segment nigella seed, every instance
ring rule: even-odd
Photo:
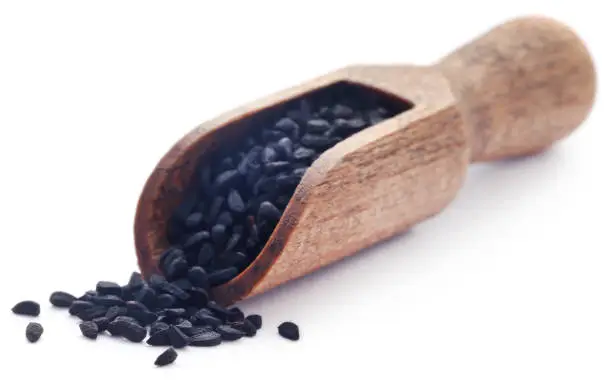
[[[161,285],[160,290],[164,292],[172,295],[176,297],[177,299],[185,301],[189,299],[189,294],[178,286],[165,282]]]
[[[128,322],[123,324],[121,336],[127,339],[132,342],[138,343],[143,341],[147,334],[147,330],[142,326],[137,323],[132,322]]]
[[[293,155],[294,159],[299,160],[306,160],[311,158],[314,157],[314,156],[316,152],[312,149],[307,148],[303,147],[298,147],[295,151]]]
[[[183,308],[173,308],[169,309],[164,309],[163,312],[165,316],[174,318],[178,317],[182,317],[186,315],[186,310]]]
[[[278,130],[263,130],[262,133],[262,139],[267,142],[276,142],[287,135],[284,133]]]
[[[161,254],[159,261],[160,266],[162,267],[166,266],[166,264],[178,258],[183,258],[184,254],[182,250],[176,247],[171,247],[167,249]]]
[[[313,133],[320,133],[324,132],[330,128],[331,126],[327,120],[321,119],[312,119],[307,122],[307,131]]]
[[[82,311],[77,314],[77,317],[84,321],[90,321],[96,318],[103,317],[104,317],[107,311],[106,307],[97,305],[92,307],[91,307]]]
[[[93,318],[92,322],[95,323],[99,333],[106,331],[110,322],[108,318],[104,317],[99,317],[94,319]]]
[[[219,192],[226,190],[234,186],[239,182],[241,174],[236,170],[233,169],[223,172],[217,176],[212,186]]]
[[[204,217],[202,213],[198,212],[197,212],[190,214],[185,221],[185,226],[189,229],[194,229],[200,226],[203,221]]]
[[[124,336],[128,329],[128,325],[134,324],[138,325],[137,320],[131,317],[125,316],[119,316],[109,323],[107,329],[109,333],[113,336]]]
[[[332,140],[326,136],[307,134],[302,137],[301,142],[304,146],[317,149],[324,149],[329,148],[332,144]]]
[[[214,198],[214,199],[208,212],[206,220],[208,224],[212,224],[221,210],[225,200],[225,198],[221,196],[218,196]]]
[[[266,174],[270,175],[274,175],[278,173],[282,172],[290,168],[292,164],[286,161],[275,161],[273,162],[269,162],[264,164],[264,170]]]
[[[338,118],[350,117],[353,113],[353,110],[349,107],[345,105],[341,104],[337,104],[332,107],[331,111],[334,116]]]
[[[283,118],[278,121],[274,126],[274,128],[278,129],[285,132],[289,135],[294,139],[298,136],[299,136],[299,125],[293,120],[289,118]]]
[[[132,289],[137,289],[143,286],[144,286],[144,281],[141,274],[138,272],[133,272],[131,275],[128,283],[127,286]]]
[[[60,291],[56,291],[51,294],[49,299],[51,304],[56,307],[65,308],[70,307],[72,303],[76,300],[76,297],[66,292]]]
[[[96,291],[101,295],[110,295],[121,296],[122,292],[121,286],[114,282],[102,281],[101,281],[97,283],[96,287]]]
[[[226,211],[223,211],[219,216],[217,220],[217,224],[223,225],[227,227],[232,226],[233,222],[233,218],[230,212]]]
[[[257,328],[248,320],[242,320],[244,321],[240,321],[231,323],[231,326],[241,331],[248,337],[253,337],[255,336],[257,332]]]
[[[223,323],[219,318],[203,313],[198,312],[196,315],[192,316],[191,320],[193,325],[200,326],[207,326],[216,327],[222,324]]]
[[[225,283],[233,278],[238,274],[238,270],[234,267],[230,267],[215,271],[209,274],[209,281],[212,286],[216,286]]]
[[[169,325],[165,328],[160,330],[156,330],[155,332],[150,334],[150,336],[147,340],[146,343],[151,346],[170,346],[171,344],[168,334],[169,330]]]
[[[75,300],[71,305],[69,309],[69,314],[75,316],[81,312],[85,310],[94,306],[95,305],[91,302],[82,300]]]
[[[188,320],[184,320],[177,324],[175,324],[175,327],[179,328],[181,331],[185,332],[185,330],[186,330],[193,327],[192,323]]]
[[[125,305],[125,301],[121,299],[121,297],[114,294],[109,294],[111,295],[104,295],[93,297],[92,300],[93,303],[100,306],[110,307],[115,306],[121,306]]]
[[[39,323],[34,322],[30,322],[26,327],[25,334],[26,338],[30,343],[34,343],[38,341],[42,335],[44,331],[44,330],[43,326]]]
[[[214,226],[213,226],[211,230],[211,234],[213,242],[217,245],[219,246],[223,246],[224,245],[227,238],[226,233],[225,235],[226,229],[227,228],[223,225],[218,224]]]
[[[281,213],[278,208],[268,201],[265,201],[260,204],[257,216],[258,221],[271,220],[275,222],[279,220],[281,216]]]
[[[198,255],[198,264],[203,267],[207,265],[214,256],[215,253],[214,248],[211,244],[207,243],[202,246]]]
[[[262,318],[260,315],[256,314],[251,314],[253,315],[248,315],[245,319],[252,323],[254,327],[258,330],[261,329],[262,325]]]
[[[188,303],[192,305],[193,306],[200,306],[205,305],[207,304],[209,300],[209,296],[207,291],[206,290],[202,288],[194,287],[189,291],[190,297],[188,301]]]
[[[293,142],[287,137],[283,137],[285,138],[280,139],[277,144],[281,149],[284,155],[284,157],[288,159],[288,158],[292,157],[293,151]]]
[[[127,308],[124,307],[114,306],[108,309],[105,315],[106,318],[111,321],[115,320],[118,316],[123,316],[127,314]]]
[[[202,332],[194,335],[190,338],[189,346],[200,347],[210,347],[220,345],[222,342],[222,337],[220,333],[213,331]]]
[[[79,324],[79,327],[81,332],[84,337],[95,340],[97,338],[99,331],[99,329],[95,322],[91,321],[84,321]]]
[[[285,338],[290,340],[295,341],[299,340],[300,335],[299,334],[299,329],[298,327],[295,323],[291,322],[284,322],[278,326],[278,331],[279,335]]]
[[[261,159],[263,163],[267,163],[273,161],[277,158],[278,155],[275,149],[270,146],[266,146],[262,152],[262,157]]]
[[[183,348],[188,345],[189,341],[189,337],[182,332],[177,326],[170,326],[167,334],[171,345],[177,349]]]
[[[157,357],[154,363],[156,366],[160,367],[169,365],[173,363],[174,363],[178,356],[178,353],[172,348],[168,348]]]
[[[245,333],[239,330],[228,325],[221,325],[217,327],[216,326],[215,330],[218,334],[219,333],[224,341],[234,341],[239,339],[245,336]]]
[[[176,298],[173,296],[169,294],[161,294],[157,296],[157,304],[156,302],[157,307],[162,308],[170,308],[174,306],[176,302]]]
[[[243,200],[240,194],[237,190],[233,189],[229,191],[227,203],[228,207],[232,212],[239,213],[243,213],[245,210],[245,205]]]
[[[182,290],[189,291],[193,286],[189,279],[185,278],[181,278],[172,282],[172,284],[182,289]]]
[[[85,292],[83,295],[76,299],[78,300],[87,301],[91,301],[93,297],[97,296],[97,292],[92,290]]]
[[[154,308],[157,300],[157,296],[155,291],[149,287],[145,286],[136,294],[135,299],[150,308]]]
[[[228,309],[228,321],[233,322],[241,321],[245,319],[244,313],[239,308],[234,306]]]
[[[198,266],[193,266],[195,267],[190,268],[188,272],[188,278],[192,284],[196,287],[207,289],[209,286],[208,276],[206,272],[202,267]]]
[[[26,300],[27,301],[22,301],[13,306],[12,311],[14,314],[28,316],[35,316],[33,317],[39,316],[40,312],[40,304],[34,301]]]
[[[207,231],[201,231],[192,235],[187,239],[183,245],[186,251],[194,247],[198,247],[202,242],[208,240],[210,237],[210,233]]]
[[[238,245],[242,237],[242,235],[238,233],[234,233],[230,238],[227,243],[225,249],[226,252],[233,251]]]
[[[145,305],[140,302],[136,301],[128,301],[125,306],[127,310],[128,315],[132,312],[138,311],[139,312],[147,311],[148,312],[149,310]]]

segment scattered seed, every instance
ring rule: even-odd
[[[178,353],[172,348],[168,348],[157,357],[154,363],[156,366],[160,367],[169,365],[173,363],[174,363],[178,356]]]
[[[284,322],[278,326],[278,333],[283,337],[290,340],[295,341],[299,340],[300,335],[299,334],[299,329],[297,325],[295,323],[291,322]]]
[[[54,306],[62,308],[66,308],[70,307],[72,303],[76,300],[76,297],[66,292],[60,291],[56,291],[51,294],[49,299],[51,304]]]
[[[40,312],[40,306],[36,301],[25,300],[27,301],[22,301],[18,303],[12,308],[12,312],[18,315],[33,316],[39,316]]]
[[[44,330],[41,324],[35,322],[31,322],[27,325],[25,333],[26,337],[29,342],[34,343],[38,341],[42,335],[44,331]]]
[[[91,321],[84,321],[79,324],[79,327],[83,336],[87,338],[95,340],[97,337],[99,332],[99,328],[95,322]]]

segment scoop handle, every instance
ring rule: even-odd
[[[589,114],[594,100],[596,88],[595,68],[589,52],[579,37],[568,27],[554,20],[540,17],[527,17],[512,20],[492,30],[451,53],[436,64],[448,79],[463,116],[470,142],[472,162],[488,161],[532,154],[542,151],[557,141],[564,138],[579,126]]]

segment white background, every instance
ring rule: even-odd
[[[249,2],[224,1],[177,2],[133,1],[21,1],[0,1],[0,230],[3,272],[0,281],[0,380],[54,377],[72,380],[147,379],[295,380],[367,377],[406,380],[612,380],[612,253],[610,241],[612,138],[610,112],[610,20],[603,1],[358,1]],[[81,337],[75,320],[48,307],[48,293],[60,289],[80,294],[102,279],[125,282],[136,265],[132,240],[133,217],[140,190],[156,162],[175,141],[199,123],[233,107],[348,64],[374,62],[427,64],[511,16],[542,13],[571,25],[589,45],[598,68],[598,99],[591,116],[575,134],[544,155],[526,160],[471,168],[467,182],[451,207],[407,234],[305,278],[240,305],[264,316],[264,328],[256,338],[217,347],[182,350],[175,365],[160,370],[152,362],[161,350],[102,337],[95,343]],[[26,342],[23,331],[29,319],[13,315],[9,309],[22,298],[41,301],[44,336],[35,346]],[[275,327],[284,320],[295,320],[302,329],[302,341],[295,343],[278,338]]]

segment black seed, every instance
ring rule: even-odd
[[[133,272],[131,275],[128,283],[127,286],[132,289],[137,289],[143,286],[144,285],[144,281],[141,274],[138,272]]]
[[[289,118],[284,118],[280,120],[275,124],[274,128],[278,129],[287,133],[292,139],[296,139],[299,135],[299,125],[293,120]]]
[[[242,213],[246,210],[245,205],[242,198],[240,194],[237,190],[233,189],[229,192],[227,203],[230,210],[236,213]]]
[[[330,147],[334,144],[333,140],[325,136],[317,135],[307,134],[302,137],[301,142],[304,146],[317,149],[325,149]]]
[[[172,295],[179,299],[184,301],[189,299],[189,294],[176,285],[166,282],[165,282],[160,285],[160,290],[164,292]]]
[[[239,339],[245,336],[245,333],[239,330],[228,325],[221,325],[215,328],[215,329],[221,336],[224,341],[234,341]]]
[[[190,346],[199,347],[210,347],[220,345],[222,342],[222,337],[220,333],[213,331],[206,331],[208,332],[203,332],[192,336],[189,344]]]
[[[209,274],[209,281],[212,286],[215,286],[220,284],[225,283],[235,277],[238,273],[237,268],[233,267],[229,267],[227,268],[215,271]]]
[[[284,322],[278,326],[278,333],[283,337],[290,340],[295,341],[299,340],[299,329],[297,325],[295,323],[291,322]]]
[[[183,330],[184,333],[191,338],[192,337],[200,334],[205,332],[209,332],[213,331],[213,328],[209,326],[193,326],[193,327],[186,329]]]
[[[97,283],[96,287],[96,291],[101,295],[110,295],[121,296],[122,292],[121,286],[116,283],[112,282],[105,281],[101,281]]]
[[[129,313],[138,311],[139,312],[149,311],[149,310],[145,305],[140,302],[136,301],[128,301],[125,306],[127,310],[128,316],[132,316]]]
[[[313,133],[321,133],[327,131],[331,126],[327,120],[321,119],[312,119],[307,122],[307,131]]]
[[[188,278],[195,287],[199,287],[205,289],[207,289],[209,286],[208,276],[206,272],[202,267],[198,266],[193,266],[195,267],[190,268],[188,272]]]
[[[353,110],[349,107],[345,105],[339,104],[337,104],[332,107],[331,111],[334,116],[340,118],[346,117],[350,117],[353,113]]]
[[[195,229],[201,226],[202,223],[204,218],[203,214],[199,212],[195,212],[195,213],[190,214],[185,221],[185,226],[189,229]]]
[[[34,343],[38,341],[42,335],[44,331],[44,330],[41,324],[39,323],[34,322],[30,322],[26,327],[26,329],[25,334],[27,339],[30,343]]]
[[[223,172],[217,176],[212,186],[219,192],[226,190],[236,185],[240,179],[240,173],[236,170],[228,170]]]
[[[267,142],[276,142],[287,135],[284,133],[278,130],[263,130],[262,133],[262,139]]]
[[[307,168],[296,168],[295,170],[294,168],[293,174],[301,178],[302,177],[303,177],[307,170]]]
[[[129,322],[122,324],[122,331],[121,336],[129,340],[129,341],[138,343],[143,341],[147,334],[147,330],[138,323]]]
[[[260,315],[256,314],[251,314],[253,315],[248,315],[245,319],[252,323],[254,327],[258,330],[261,329],[262,325],[262,318]]]
[[[105,332],[103,331],[107,330],[110,320],[108,318],[104,317],[99,317],[92,320],[92,322],[96,324],[98,331],[98,333]]]
[[[199,310],[191,319],[192,323],[197,326],[207,326],[216,327],[222,324],[222,320],[218,319],[218,318],[208,314],[202,313]]]
[[[229,312],[227,308],[219,304],[214,301],[210,301],[207,305],[207,309],[211,311],[215,317],[217,317],[222,320],[224,321],[228,318]]]
[[[152,323],[150,327],[149,334],[152,335],[156,333],[157,332],[162,331],[169,328],[169,325],[163,322],[157,321],[153,323]]]
[[[257,215],[257,219],[260,221],[267,220],[271,220],[275,222],[279,220],[281,216],[281,212],[269,201],[265,201],[260,204],[259,209]]]
[[[269,175],[274,175],[284,171],[290,168],[292,164],[286,161],[272,161],[274,162],[269,162],[264,164],[264,172]]]
[[[231,326],[241,331],[248,337],[253,337],[255,336],[257,332],[257,328],[248,320],[242,320],[244,321],[239,321],[231,323]]]
[[[209,296],[207,291],[205,289],[201,288],[193,287],[189,292],[190,295],[189,304],[193,306],[203,306],[207,304],[209,300]]]
[[[201,243],[210,238],[210,233],[207,231],[201,231],[192,235],[187,239],[183,245],[186,251],[195,247],[200,247]]]
[[[235,306],[228,309],[228,318],[227,316],[228,321],[233,322],[241,321],[245,319],[245,316],[241,309]]]
[[[85,292],[86,293],[76,299],[78,300],[87,301],[91,301],[94,296],[97,296],[97,292],[92,290]]]
[[[170,309],[164,309],[163,312],[165,316],[170,317],[174,317],[172,318],[178,317],[182,317],[186,315],[186,310],[183,308],[174,308]]]
[[[159,259],[159,263],[162,268],[166,266],[169,263],[177,258],[184,258],[184,254],[182,250],[178,248],[174,247],[169,247],[171,248],[166,249],[161,255]]]
[[[276,181],[274,177],[260,177],[254,185],[252,191],[253,194],[257,195],[263,192],[271,192],[274,190]],[[251,199],[250,202],[254,201],[256,199]]]
[[[99,332],[99,328],[95,322],[91,321],[84,321],[79,324],[79,327],[81,332],[84,337],[95,340],[97,337]]]
[[[77,315],[77,317],[84,321],[90,321],[96,318],[103,317],[104,317],[107,311],[107,308],[103,306],[96,305],[96,306],[91,307],[79,312]]]
[[[125,316],[127,312],[127,308],[124,307],[114,306],[108,309],[105,315],[106,318],[110,321],[112,321],[119,316]]]
[[[138,325],[137,320],[131,317],[127,316],[119,316],[111,321],[108,325],[107,329],[109,333],[113,336],[123,336],[129,330],[128,326],[133,324]]]
[[[285,137],[281,139],[277,143],[283,153],[285,158],[289,159],[293,154],[293,144],[290,138]]]
[[[25,300],[27,301],[22,301],[18,303],[12,308],[12,312],[18,315],[33,316],[39,316],[40,312],[40,306],[36,301]]]
[[[207,265],[214,256],[215,253],[214,248],[211,244],[205,243],[207,244],[202,245],[202,247],[200,250],[198,257],[198,264],[203,267]]]
[[[162,308],[170,308],[174,306],[176,302],[176,298],[173,296],[169,294],[161,294],[157,296],[157,307]]]
[[[226,211],[223,211],[219,216],[216,223],[219,224],[223,225],[227,227],[231,226],[233,223],[233,218],[230,212]]]
[[[169,365],[175,362],[176,359],[178,355],[176,351],[172,348],[168,348],[157,357],[154,363],[156,366],[160,367]]]
[[[182,289],[182,290],[189,291],[193,286],[189,279],[185,278],[180,278],[182,279],[178,279],[172,282],[172,284]]]
[[[126,286],[122,286],[122,293],[121,298],[125,301],[133,300],[135,297],[135,293],[143,286],[139,287],[130,288],[132,287],[126,285],[124,285]]]
[[[219,246],[223,246],[224,245],[227,238],[226,233],[225,235],[226,227],[222,225],[217,224],[212,227],[211,232],[212,239],[215,244]]]
[[[184,347],[188,345],[189,341],[189,337],[182,332],[177,326],[170,326],[167,334],[172,347],[179,349]]]
[[[147,286],[145,286],[136,294],[135,299],[136,300],[142,303],[149,308],[154,308],[157,300],[157,296],[154,290]]]
[[[52,305],[57,307],[66,308],[70,307],[72,303],[76,300],[76,297],[66,292],[60,291],[56,291],[51,294],[49,300]]]
[[[69,313],[74,316],[83,311],[94,306],[95,305],[91,302],[82,300],[75,300],[71,305],[69,309]]]
[[[308,148],[302,147],[300,147],[295,150],[293,157],[297,160],[304,160],[312,158],[317,153],[313,150]]]
[[[221,196],[217,196],[213,201],[207,215],[207,219],[206,220],[208,224],[212,224],[221,210],[225,200],[225,198]]]
[[[167,282],[164,276],[163,275],[154,273],[149,278],[149,284],[153,289],[158,290]],[[169,258],[167,261],[170,260]]]
[[[182,331],[185,332],[185,330],[189,329],[193,327],[192,323],[188,320],[184,320],[179,323],[174,325],[174,326],[178,328]]]
[[[271,162],[277,159],[278,155],[278,153],[270,146],[266,146],[262,152],[262,156],[261,159],[263,163],[266,163]]]
[[[169,326],[165,326],[167,327],[160,330],[156,330],[153,334],[152,332],[150,336],[147,340],[146,343],[151,346],[169,346],[171,345],[170,340],[168,334],[169,330]]]
[[[117,306],[121,306],[125,305],[125,301],[122,300],[121,297],[114,294],[106,294],[108,295],[103,295],[94,297],[92,298],[92,302],[97,305],[102,306],[108,307]]]
[[[242,234],[238,233],[234,233],[230,238],[227,243],[225,247],[225,251],[227,252],[232,251],[237,247],[239,243],[242,238]]]

